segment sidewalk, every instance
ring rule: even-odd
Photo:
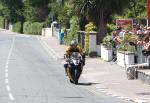
[[[150,103],[150,86],[146,84],[143,84],[141,81],[137,80],[127,80],[126,73],[125,69],[112,62],[106,62],[102,60],[99,58],[87,58],[86,60],[86,64],[84,68],[83,73],[81,77],[82,80],[82,78],[88,82],[94,83],[98,83],[95,85],[91,85],[94,86],[94,87],[97,92],[106,93],[104,94],[109,95],[122,99],[133,101],[137,103]],[[48,45],[49,50],[55,55],[56,59],[62,59],[65,52],[66,46],[62,45],[59,45],[58,40],[49,36],[45,37],[41,37],[41,39],[44,43]]]

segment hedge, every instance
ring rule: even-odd
[[[14,24],[13,27],[13,31],[15,32],[22,33],[21,26],[21,22],[18,22]]]
[[[23,29],[23,33],[28,34],[41,35],[42,30],[43,26],[43,23],[37,22],[32,22],[34,23],[29,22],[25,22],[24,25]]]
[[[4,28],[4,22],[5,22],[3,17],[1,15],[0,18],[0,28]]]

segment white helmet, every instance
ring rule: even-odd
[[[73,46],[77,46],[77,41],[76,40],[72,40],[70,45]]]

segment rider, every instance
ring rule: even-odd
[[[82,60],[83,64],[84,67],[85,63],[85,56],[81,48],[77,45],[77,41],[76,40],[72,40],[69,47],[67,48],[66,53],[66,57],[69,58],[73,51],[74,52],[78,52],[82,55],[83,61]],[[64,64],[65,70],[66,72],[67,65],[68,67],[67,62],[66,64]]]

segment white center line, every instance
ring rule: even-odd
[[[8,78],[8,73],[5,73],[5,78]]]
[[[6,70],[8,67],[8,65],[5,65]]]
[[[6,85],[6,89],[9,93],[11,90],[11,89],[9,85]]]
[[[9,82],[9,80],[7,79],[5,79],[5,84],[8,84]]]
[[[8,69],[5,69],[5,72],[8,73]]]
[[[9,63],[9,61],[7,59],[6,65],[10,64]]]
[[[11,87],[9,85],[8,72],[9,63],[11,55],[13,50],[15,38],[13,38],[13,39],[9,53],[7,59],[5,66],[5,79],[6,89],[8,93],[8,96],[11,101],[14,101],[15,99],[12,93],[11,92]]]
[[[13,101],[16,99],[14,98],[12,93],[7,94],[9,95],[9,99]]]

